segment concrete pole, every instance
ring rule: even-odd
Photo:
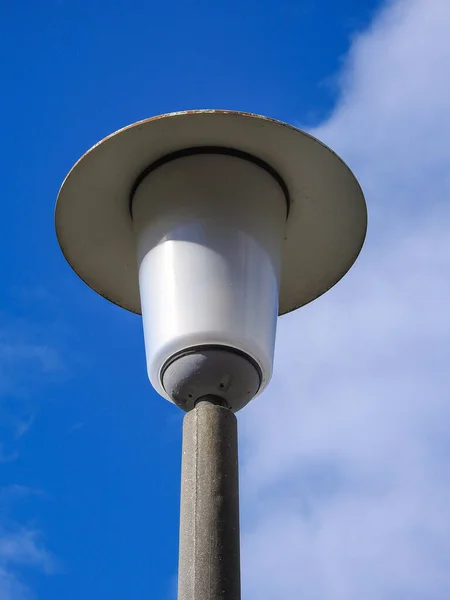
[[[178,600],[240,600],[240,560],[237,421],[235,415],[228,409],[216,403],[219,399],[205,397],[184,417],[183,432],[179,565],[178,588]]]

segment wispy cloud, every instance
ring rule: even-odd
[[[22,437],[29,431],[33,424],[35,420],[35,415],[28,415],[28,416],[19,421],[15,429],[14,436],[16,440]]]
[[[13,462],[17,459],[19,455],[17,451],[9,451],[5,450],[4,445],[4,444],[0,442],[0,464],[2,463],[6,463]]]
[[[40,535],[37,531],[25,528],[21,528],[13,531],[3,532],[0,535],[0,561],[4,566],[13,565],[37,566],[41,568],[46,572],[52,572],[54,567],[54,560],[44,547],[40,540]]]
[[[274,382],[265,395],[242,413],[243,571],[245,597],[266,600],[285,598],[356,600],[444,599],[450,595],[450,438],[447,425],[450,417],[449,387],[450,293],[450,171],[447,164],[450,153],[450,43],[450,4],[445,0],[400,0],[389,2],[370,28],[355,40],[343,72],[341,97],[329,120],[312,132],[336,149],[353,167],[366,191],[370,214],[368,242],[356,267],[335,289],[309,307],[280,319]]]
[[[14,329],[14,319],[10,319],[6,327],[0,329],[0,430],[1,434],[0,449],[0,463],[12,462],[19,458],[20,441],[33,424],[38,409],[33,400],[35,390],[44,385],[64,368],[58,352],[49,345],[35,340],[33,335],[25,336],[21,322]],[[31,600],[34,596],[32,591],[26,584],[26,570],[32,568],[50,574],[55,568],[55,560],[44,545],[41,534],[37,529],[14,521],[10,516],[11,507],[20,500],[35,496],[39,493],[24,486],[15,484],[0,488],[0,600]]]
[[[34,528],[15,523],[9,516],[11,507],[19,501],[23,501],[31,497],[42,496],[40,492],[18,485],[12,485],[0,488],[0,599],[5,600],[32,600],[34,596],[32,591],[26,584],[24,576],[27,569],[36,569],[48,574],[55,572],[57,565],[55,559],[46,548],[43,541],[41,532]]]
[[[0,532],[0,597],[3,600],[29,600],[34,597],[31,590],[23,581],[22,574],[24,568],[33,567],[48,573],[52,572],[54,568],[54,560],[43,546],[38,532],[27,529],[18,529],[18,530],[6,532]]]
[[[3,376],[5,367],[7,368],[11,365],[21,365],[25,363],[35,363],[39,369],[44,372],[51,372],[57,370],[62,366],[58,353],[52,348],[46,345],[27,342],[20,340],[4,341],[0,339],[0,358],[2,362],[2,374]]]
[[[0,429],[4,443],[6,437],[10,437],[16,442],[28,432],[35,420],[39,407],[35,401],[37,392],[50,383],[56,382],[65,371],[65,366],[58,351],[51,344],[41,326],[35,323],[28,323],[28,328],[21,320],[11,317],[7,319],[3,313],[0,320]]]

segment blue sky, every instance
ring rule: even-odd
[[[330,0],[216,4],[208,2],[159,4],[51,1],[7,6],[1,20],[3,213],[0,223],[2,246],[0,311],[0,599],[174,599],[177,562],[181,413],[154,393],[147,380],[140,320],[96,296],[69,270],[57,246],[53,224],[54,199],[65,174],[84,151],[115,129],[154,114],[189,108],[228,108],[260,113],[306,127],[342,154],[361,180],[370,206],[370,228],[366,249],[354,269],[334,290],[303,310],[280,320],[275,375],[271,388],[240,415],[243,573],[244,598],[266,600],[285,598],[357,600],[445,599],[450,594],[450,506],[448,369],[450,244],[448,238],[450,181],[448,175],[449,138],[450,5],[444,0],[340,1]]]

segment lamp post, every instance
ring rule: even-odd
[[[271,379],[277,316],[295,310],[323,294],[342,278],[357,258],[366,234],[367,216],[363,194],[351,171],[331,150],[307,134],[284,123],[252,114],[218,110],[197,110],[164,115],[138,122],[105,138],[78,161],[63,182],[57,201],[55,218],[58,241],[69,264],[90,287],[115,304],[142,316],[148,374],[155,391],[184,410],[179,569],[179,600],[240,600],[239,520],[236,412],[263,391]]]

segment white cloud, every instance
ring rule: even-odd
[[[40,532],[35,529],[14,523],[10,518],[8,514],[11,506],[21,499],[25,499],[31,496],[41,495],[39,492],[17,485],[0,488],[0,515],[1,519],[0,534],[0,600],[32,600],[34,596],[33,591],[23,582],[24,569],[32,568],[47,573],[52,573],[56,567],[55,559],[44,546]]]
[[[12,445],[17,446],[19,441],[30,429],[34,422],[39,408],[36,402],[37,392],[41,391],[43,385],[56,381],[65,371],[65,367],[60,355],[55,349],[45,343],[40,342],[39,338],[46,338],[45,327],[31,322],[24,323],[17,319],[2,314],[0,320],[0,434],[2,438],[0,442],[0,462],[9,462],[17,458],[18,454],[14,447],[10,451],[6,447]]]
[[[30,390],[35,391],[42,383],[42,374],[50,376],[62,370],[62,363],[58,354],[45,344],[35,343],[22,334],[20,325],[14,330],[15,322],[10,322],[9,327],[5,326],[0,329],[0,431],[2,435],[0,442],[0,463],[12,462],[19,458],[18,448],[21,439],[33,425],[35,408],[32,398],[29,402]],[[33,600],[34,593],[24,581],[27,569],[31,568],[48,573],[52,572],[55,566],[55,560],[46,549],[37,530],[11,520],[9,514],[11,507],[19,500],[40,493],[19,485],[11,485],[0,488],[0,600]]]
[[[3,600],[31,600],[35,597],[33,593],[23,581],[21,575],[24,567],[33,567],[46,570],[50,569],[52,564],[51,558],[45,550],[40,546],[35,532],[26,530],[22,530],[4,535],[0,533],[0,598]]]
[[[53,567],[53,561],[49,554],[39,542],[39,535],[37,531],[24,528],[13,531],[3,532],[0,536],[0,563],[4,565],[25,565],[38,566],[42,568],[47,572],[51,572]]]
[[[243,541],[243,597],[264,600],[287,598],[349,600],[446,599],[450,594],[450,380],[450,312],[448,305],[450,294],[450,80],[450,3],[446,0],[398,0],[387,5],[368,31],[362,33],[352,45],[342,78],[342,94],[329,120],[312,132],[340,153],[358,175],[369,203],[369,235],[363,254],[351,273],[333,290],[311,305],[280,320],[274,381],[265,395],[241,414]]]

